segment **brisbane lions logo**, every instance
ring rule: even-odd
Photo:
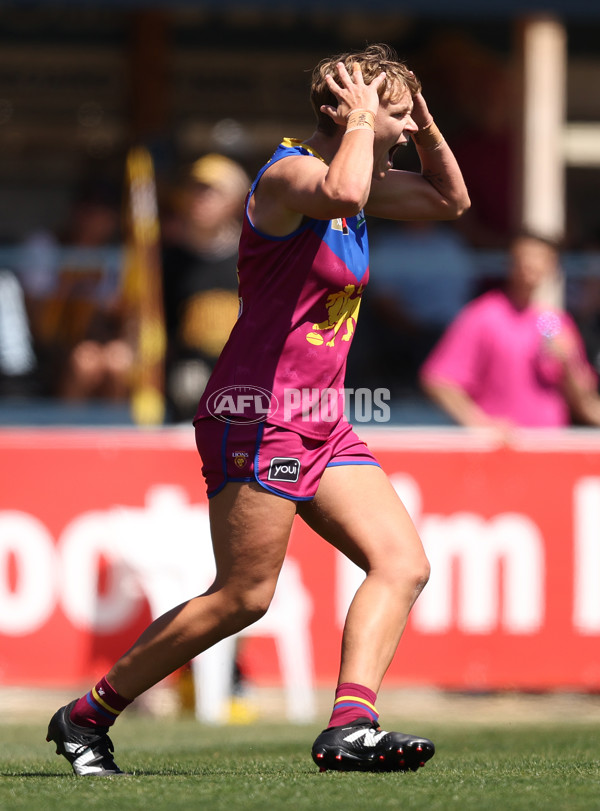
[[[351,284],[345,286],[343,290],[330,294],[326,301],[327,319],[319,323],[312,324],[312,331],[307,334],[306,338],[309,343],[316,345],[323,345],[333,347],[340,331],[342,341],[350,341],[354,331],[358,315],[363,289],[363,285],[358,286]],[[327,336],[319,334],[323,332],[331,332],[331,337],[326,341]]]

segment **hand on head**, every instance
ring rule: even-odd
[[[433,117],[428,108],[424,98],[420,91],[412,96],[413,102],[413,108],[411,116],[413,120],[420,130],[429,126],[433,121]]]
[[[358,62],[354,62],[351,77],[344,64],[340,62],[337,66],[338,74],[338,81],[330,73],[325,77],[328,87],[338,100],[338,106],[323,105],[320,109],[340,125],[344,125],[347,117],[351,110],[361,109],[370,111],[376,116],[379,106],[379,98],[378,89],[384,81],[386,76],[385,72],[381,72],[370,84],[365,84],[361,68]]]

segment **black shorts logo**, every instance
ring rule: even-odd
[[[268,480],[273,481],[297,482],[300,470],[300,463],[298,459],[294,458],[282,458],[276,457],[271,460],[268,475]]]

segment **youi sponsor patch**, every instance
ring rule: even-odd
[[[300,463],[298,459],[294,458],[287,458],[275,457],[270,461],[268,476],[268,480],[273,481],[298,482],[300,470]]]

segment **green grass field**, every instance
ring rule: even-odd
[[[372,774],[319,772],[310,759],[310,746],[319,728],[268,723],[247,726],[217,728],[201,726],[192,719],[160,720],[134,716],[122,719],[113,734],[119,765],[134,774],[117,779],[74,778],[66,761],[54,754],[54,746],[45,742],[45,724],[6,724],[0,728],[0,808],[37,810],[98,808],[158,811],[169,809],[251,809],[337,810],[398,808],[402,809],[504,811],[515,809],[564,809],[570,811],[600,809],[600,726],[590,723],[532,725],[525,723],[484,726],[428,725],[420,731],[436,740],[437,755],[418,773]]]

